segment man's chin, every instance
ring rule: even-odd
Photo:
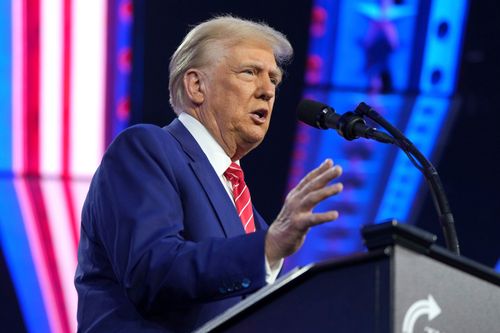
[[[252,135],[249,135],[246,141],[248,145],[252,145],[253,147],[254,148],[261,144],[265,137],[265,135],[267,131],[264,131],[260,133],[252,133]]]
[[[251,137],[246,137],[238,146],[238,155],[241,156],[237,159],[239,159],[247,154],[252,150],[259,146],[262,141],[263,141],[264,137],[264,136],[255,136]]]

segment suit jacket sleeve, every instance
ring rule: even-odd
[[[137,307],[147,312],[187,305],[192,302],[211,301],[226,297],[247,294],[265,285],[264,250],[265,231],[261,230],[249,235],[242,235],[230,238],[214,237],[193,241],[186,238],[184,223],[186,209],[198,209],[192,206],[187,208],[182,198],[185,185],[178,178],[179,168],[187,168],[181,173],[190,173],[189,167],[177,162],[187,158],[175,147],[175,140],[165,142],[165,133],[162,129],[151,126],[136,126],[126,131],[115,140],[106,153],[93,179],[82,215],[82,236],[99,245],[103,252],[100,257],[107,259],[95,265],[111,266],[114,279],[121,285],[127,296]],[[213,221],[211,215],[207,213],[207,220],[193,222],[205,225],[218,225],[218,221]]]

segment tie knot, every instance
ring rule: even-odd
[[[231,181],[234,180],[244,181],[244,176],[243,171],[240,166],[237,163],[233,162],[231,164],[225,172],[224,175],[227,179]]]

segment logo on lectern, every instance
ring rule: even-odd
[[[431,321],[435,318],[441,314],[441,309],[431,294],[429,294],[427,299],[423,299],[419,300],[412,304],[405,314],[402,327],[402,333],[413,333],[415,324],[418,319],[422,316],[427,315],[428,320]],[[440,332],[429,327],[425,327],[425,332],[430,333],[438,333]]]

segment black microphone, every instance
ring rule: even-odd
[[[384,143],[395,143],[394,138],[387,134],[367,125],[365,120],[359,115],[353,112],[347,112],[342,115],[337,114],[333,108],[325,104],[315,101],[307,99],[303,99],[297,107],[297,114],[299,120],[311,126],[321,129],[335,129],[341,136],[350,141],[362,137],[375,140]]]

